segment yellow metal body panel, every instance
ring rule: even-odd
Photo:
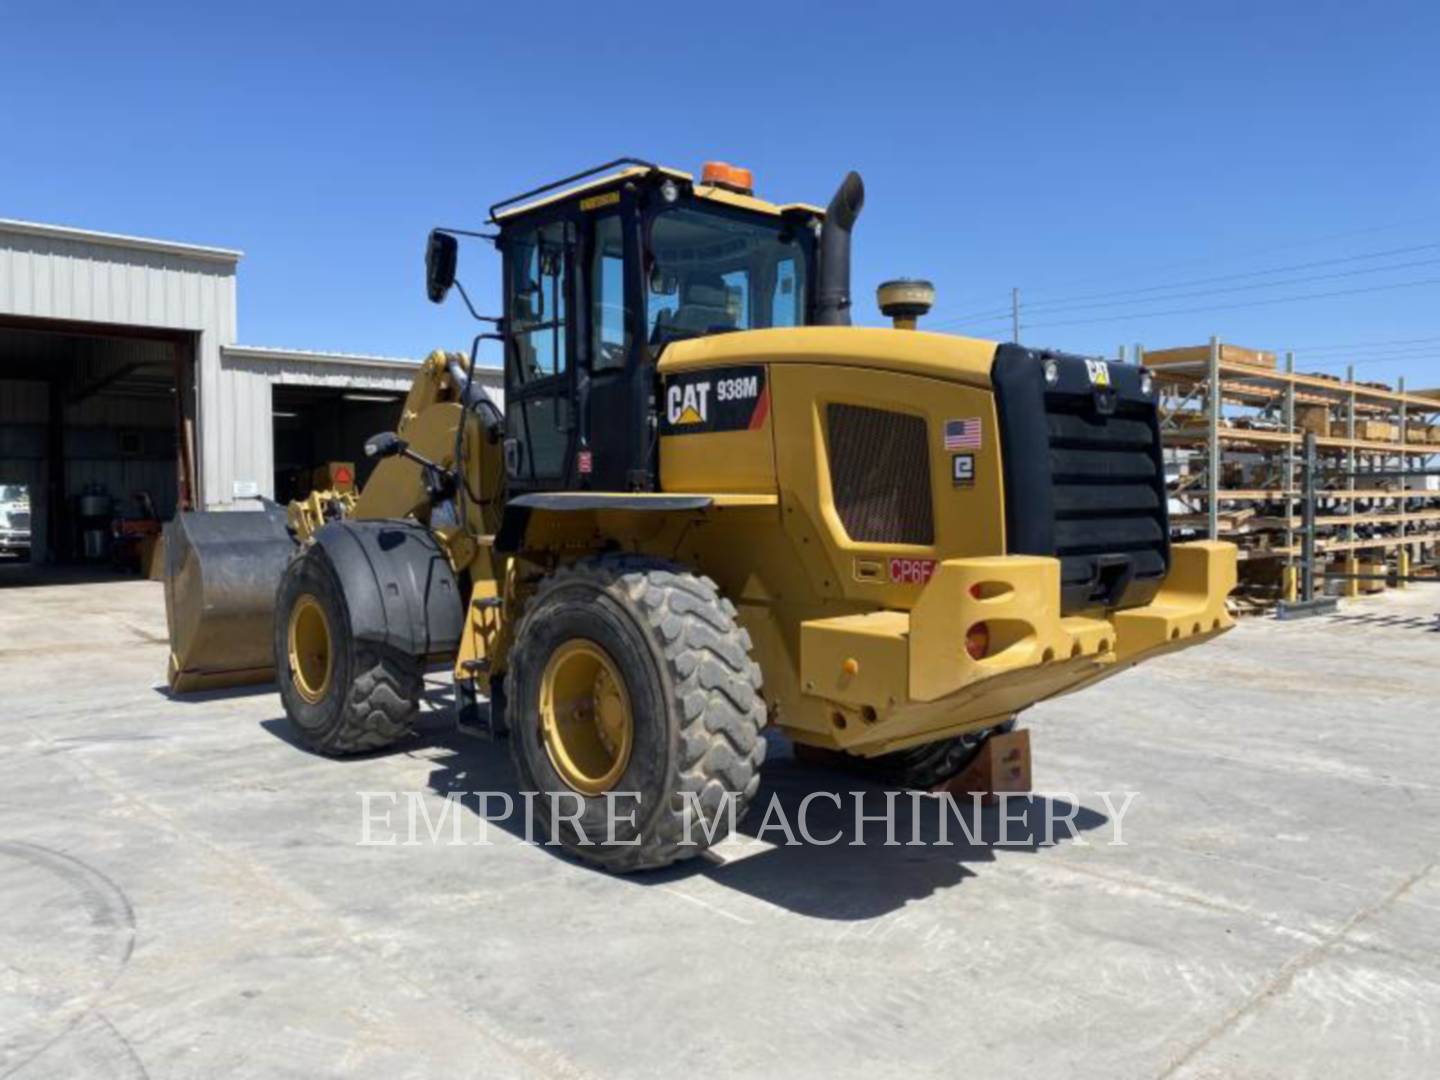
[[[665,492],[736,493],[764,493],[772,495],[778,491],[772,419],[767,415],[763,425],[756,430],[728,431],[666,438],[660,457],[660,485]]]
[[[1148,654],[1167,645],[1230,628],[1235,622],[1226,609],[1225,599],[1237,584],[1237,559],[1234,545],[1215,540],[1173,545],[1171,570],[1155,599],[1147,606],[1115,613],[1113,621],[1119,633],[1119,660],[1127,663],[1143,654]]]
[[[1091,677],[1115,663],[1116,629],[1105,620],[1060,616],[1059,562],[1054,559],[1025,556],[986,556],[944,560],[909,611],[806,621],[800,626],[802,691],[831,703],[827,730],[820,733],[829,745],[864,753],[887,752],[969,727],[984,726]],[[966,633],[981,621],[987,625],[992,649],[982,660],[973,659],[965,649]]]
[[[287,508],[287,524],[297,541],[305,542],[328,520],[327,511],[333,512],[338,509],[340,517],[353,516],[357,498],[352,488],[342,491],[328,489],[311,491],[305,498],[291,501]]]
[[[379,461],[357,499],[354,516],[365,519],[414,517],[423,521],[428,520],[429,503],[423,481],[421,465],[407,458],[395,456]],[[443,402],[430,405],[416,415],[408,415],[400,433],[415,452],[443,467],[449,467],[455,459],[455,435],[462,411],[457,402]]]
[[[677,342],[666,349],[658,365],[662,375],[730,364],[763,363],[770,365],[818,363],[916,375],[960,382],[989,391],[990,371],[997,345],[992,341],[919,331],[896,334],[892,328],[842,327],[803,327],[759,330],[708,336]]]
[[[996,417],[989,377],[995,343],[919,332],[884,329],[810,327],[719,335],[676,343],[666,350],[659,368],[668,377],[748,364],[765,366],[768,412],[754,429],[667,435],[660,440],[660,481],[665,492],[757,492],[776,498],[774,513],[692,513],[684,525],[651,525],[632,536],[636,548],[677,559],[715,578],[751,635],[774,720],[796,741],[870,755],[989,725],[1043,699],[1087,685],[1143,658],[1209,637],[1232,625],[1223,601],[1235,582],[1234,548],[1225,544],[1176,545],[1173,571],[1152,605],[1124,612],[1061,616],[1059,560],[1005,555],[1004,494]],[[935,527],[933,544],[865,543],[848,537],[831,494],[825,411],[833,402],[923,416],[930,434],[928,461]],[[956,488],[941,436],[946,419],[980,418],[973,484]],[[978,662],[965,651],[966,631],[981,621],[990,632],[991,652]],[[894,575],[892,559],[934,568],[928,579]]]
[[[1139,608],[1087,616],[1060,616],[1058,559],[1006,555],[944,561],[910,612],[886,611],[807,621],[801,624],[800,678],[802,693],[824,699],[831,706],[822,744],[866,754],[881,753],[932,740],[964,728],[984,726],[1036,702],[1086,686],[1150,657],[1206,640],[1233,626],[1224,599],[1235,583],[1236,551],[1231,544],[1205,542],[1175,546],[1172,571],[1153,603]],[[988,626],[992,649],[982,660],[972,659],[965,650],[966,631],[981,621]]]
[[[910,618],[904,611],[880,610],[865,613],[807,620],[800,627],[800,662],[803,690],[854,710],[872,709],[878,716],[877,703],[886,706],[907,699],[909,653],[908,640]],[[871,723],[876,718],[866,713]]]

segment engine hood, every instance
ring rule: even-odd
[[[813,326],[732,332],[678,341],[667,346],[660,358],[659,369],[662,375],[732,364],[828,364],[897,372],[955,381],[989,389],[997,342],[929,332],[863,327],[817,327]]]

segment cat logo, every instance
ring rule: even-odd
[[[1111,383],[1109,367],[1107,361],[1086,359],[1085,363],[1091,384],[1096,387],[1109,387]]]
[[[677,426],[704,424],[708,417],[708,404],[711,384],[707,382],[693,382],[684,385],[672,384],[667,390],[667,419],[670,425]]]
[[[660,430],[662,435],[694,435],[759,429],[766,421],[769,411],[769,396],[765,383],[765,368],[760,365],[737,365],[677,374],[666,378],[663,391]]]

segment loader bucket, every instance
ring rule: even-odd
[[[165,526],[165,597],[170,650],[167,678],[172,692],[182,693],[264,682],[274,680],[273,612],[277,587],[296,546],[287,529],[283,507],[257,512],[183,512]]]

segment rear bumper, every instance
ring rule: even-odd
[[[828,727],[814,732],[816,742],[864,754],[883,753],[993,723],[1039,701],[1082,687],[1152,656],[1199,643],[1234,626],[1224,601],[1236,583],[1236,548],[1221,542],[1174,545],[1170,571],[1151,603],[1126,610],[1067,616],[1061,614],[1060,562],[1054,558],[1008,555],[943,561],[910,612],[884,611],[803,622],[800,640],[802,693],[826,703]],[[981,660],[972,659],[964,649],[968,630],[982,621],[989,630],[990,652]]]

